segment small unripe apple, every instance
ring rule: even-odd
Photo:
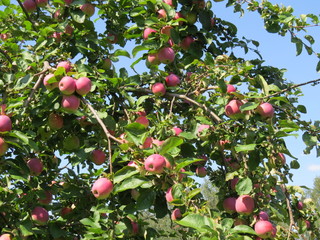
[[[174,199],[172,193],[172,187],[169,187],[171,188],[167,189],[165,196],[167,202],[172,202]]]
[[[40,175],[40,174],[43,170],[43,165],[42,161],[38,158],[33,158],[29,160],[28,159],[27,166],[28,166],[30,170],[30,174],[36,176]]]
[[[176,86],[180,84],[180,79],[177,75],[173,74],[168,75],[165,79],[166,83],[167,86],[172,87]]]
[[[80,10],[84,13],[89,17],[93,16],[95,12],[95,8],[94,5],[93,5],[89,3],[86,3],[80,6]]]
[[[135,122],[139,123],[143,125],[147,128],[149,125],[149,121],[145,116],[141,116],[137,118]]]
[[[171,215],[171,219],[174,221],[175,221],[182,218],[181,210],[178,208],[177,208],[173,210]]]
[[[50,191],[46,191],[44,192],[45,196],[41,198],[39,198],[39,202],[46,205],[50,204],[53,198],[53,196],[51,192]]]
[[[71,71],[71,69],[72,67],[70,62],[68,61],[61,61],[63,62],[59,62],[57,65],[57,68],[62,67],[64,68],[66,73],[69,73],[67,72]]]
[[[110,70],[112,66],[112,62],[111,59],[107,58],[105,58],[104,60],[103,58],[102,69],[106,70]]]
[[[9,234],[3,234],[0,236],[0,240],[11,240],[11,235]]]
[[[173,127],[172,129],[175,135],[177,136],[181,135],[179,134],[183,132],[183,130],[177,127]]]
[[[163,34],[164,34],[170,37],[171,35],[171,29],[174,27],[167,25],[169,26],[165,26],[161,28],[160,33]]]
[[[274,110],[273,106],[269,103],[266,102],[261,104],[257,107],[256,111],[264,118],[270,118],[274,116]]]
[[[28,13],[36,11],[37,7],[36,2],[33,0],[26,0],[23,2],[23,6]]]
[[[78,150],[80,146],[80,141],[78,137],[74,135],[70,135],[66,137],[63,141],[63,146],[65,150],[69,151]]]
[[[173,49],[169,47],[163,47],[165,48],[161,48],[158,53],[158,58],[161,63],[168,64],[173,62],[175,58],[175,53]]]
[[[98,178],[100,179],[96,180],[92,186],[92,188],[91,190],[94,196],[98,199],[105,199],[109,196],[113,189],[113,185],[111,181],[107,178]]]
[[[99,165],[103,164],[106,160],[106,155],[103,150],[95,149],[97,150],[93,150],[91,153],[90,159],[97,165]]]
[[[77,96],[73,95],[64,95],[62,99],[62,103],[61,104],[63,109],[68,112],[71,113],[73,113],[77,111],[80,105],[80,100]]]
[[[161,96],[165,95],[166,91],[166,88],[164,84],[159,82],[158,82],[152,85],[152,92],[157,96]]]
[[[3,138],[0,137],[0,156],[6,155],[4,154],[6,153],[8,149],[8,145]]]
[[[12,129],[12,122],[10,118],[11,117],[9,117],[6,115],[0,115],[0,132],[4,132],[11,131]]]
[[[58,130],[62,128],[63,126],[63,117],[58,114],[52,113],[51,112],[48,118],[48,124],[50,128],[54,130]]]
[[[76,92],[80,95],[85,95],[90,92],[92,84],[90,79],[86,77],[80,77],[79,79],[75,81],[76,88]]]
[[[48,82],[50,79],[55,77],[54,74],[50,73],[51,74],[46,75],[44,79],[43,78],[43,83],[47,90],[51,91],[52,90],[58,87],[59,83],[59,82],[48,83]]]
[[[60,212],[61,217],[64,218],[70,214],[73,210],[71,207],[63,207]]]
[[[151,65],[159,65],[161,63],[158,56],[158,53],[150,53],[149,55],[148,53],[147,60]]]
[[[201,167],[197,167],[196,169],[196,173],[198,177],[205,177],[207,174],[206,168],[202,166]]]
[[[232,86],[234,85],[227,84],[227,93],[236,92],[237,88],[236,90],[236,87]]]
[[[59,88],[61,92],[65,95],[70,95],[74,93],[76,89],[76,82],[74,78],[67,76],[66,76],[62,78],[59,83]]]
[[[240,100],[231,100],[225,107],[225,112],[228,117],[231,117],[236,115],[237,114],[241,113],[240,106],[244,105],[243,104]]]
[[[263,220],[260,220],[255,224],[254,229],[258,236],[264,239],[265,238],[270,238],[272,236],[273,226],[271,222]]]
[[[193,12],[188,12],[185,17],[186,21],[187,19],[188,24],[193,25],[197,20],[197,13]]]
[[[47,210],[42,207],[37,206],[37,207],[34,208],[31,213],[32,220],[39,225],[44,225],[48,222],[49,218],[49,215]]]
[[[186,51],[187,50],[189,49],[191,45],[194,41],[193,37],[192,36],[188,36],[186,37],[181,41],[180,45],[182,49]]]
[[[160,9],[156,12],[158,13],[158,18],[162,18],[163,19],[167,18],[167,14],[165,10],[166,9]]]
[[[40,7],[44,7],[48,4],[48,0],[35,0],[37,6]]]
[[[151,28],[146,28],[143,33],[143,37],[145,40],[148,39],[149,35],[153,33],[156,33],[157,31]]]
[[[164,171],[164,167],[166,166],[166,161],[164,157],[158,154],[152,154],[145,160],[144,164],[145,168],[148,172],[160,174],[161,173]]]
[[[254,209],[255,206],[254,201],[252,197],[248,195],[242,195],[238,197],[236,201],[236,211],[241,214],[248,215],[252,213]]]

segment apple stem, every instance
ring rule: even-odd
[[[19,0],[17,0],[18,3],[22,9],[27,18],[27,19],[31,24],[32,27],[34,31],[38,32],[37,28],[36,28],[34,23],[30,17],[28,13],[24,7],[21,1]]]

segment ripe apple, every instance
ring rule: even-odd
[[[70,35],[70,37],[73,33],[74,29],[71,25],[68,24],[65,28],[65,29],[64,33]]]
[[[271,222],[263,220],[258,220],[260,221],[257,221],[254,227],[254,229],[258,236],[264,239],[265,238],[270,238],[272,235],[273,230],[273,226]]]
[[[239,114],[241,113],[240,108],[243,104],[240,100],[231,100],[225,107],[225,112],[228,117],[232,117],[237,115],[235,114]]]
[[[158,18],[162,18],[163,19],[167,18],[167,14],[165,10],[166,9],[160,9],[156,12],[158,13]]]
[[[162,27],[160,31],[161,34],[164,34],[170,37],[171,35],[171,30],[173,27],[168,25],[163,27]]]
[[[152,137],[147,137],[144,142],[141,148],[144,149],[151,148],[152,146],[153,141]]]
[[[146,28],[143,33],[143,37],[145,40],[148,39],[149,35],[153,33],[156,33],[157,31],[151,28]]]
[[[174,199],[172,193],[172,187],[171,187],[167,189],[165,196],[167,202],[172,202]]]
[[[76,88],[76,92],[80,95],[85,95],[90,92],[92,84],[90,79],[86,77],[80,77],[79,79],[75,81]]]
[[[48,119],[48,124],[50,128],[54,130],[58,130],[62,128],[63,126],[63,117],[58,114],[52,113],[50,113]]]
[[[261,104],[257,107],[256,111],[264,118],[272,118],[274,115],[274,110],[273,106],[269,103],[266,102]]]
[[[52,39],[53,37],[57,43],[61,42],[61,32],[55,32],[51,35]]]
[[[165,95],[166,91],[166,88],[164,84],[159,82],[158,82],[152,85],[152,92],[157,96],[161,96]]]
[[[48,82],[50,79],[55,77],[54,74],[50,73],[51,74],[46,75],[44,79],[43,78],[43,83],[47,90],[51,91],[52,90],[55,88],[57,88],[59,84],[59,82],[48,83]]]
[[[95,12],[95,8],[94,5],[93,5],[89,3],[86,3],[80,6],[80,10],[84,13],[89,17],[93,16]]]
[[[146,129],[149,125],[149,121],[145,116],[141,116],[137,118],[135,122],[139,123],[145,126]]]
[[[0,35],[0,39],[4,41],[8,39],[9,38],[9,34],[5,33],[1,33]]]
[[[90,159],[97,165],[99,165],[103,164],[106,160],[106,155],[103,150],[95,149],[97,150],[93,150],[91,153]]]
[[[173,0],[163,0],[163,2],[173,7],[174,7]]]
[[[174,221],[175,221],[182,218],[181,210],[178,208],[177,208],[173,210],[171,215],[171,219]]]
[[[48,222],[49,218],[49,215],[47,210],[42,207],[38,206],[34,208],[31,213],[32,220],[39,225],[44,225]]]
[[[66,5],[70,5],[73,1],[74,0],[64,0],[64,1]]]
[[[296,206],[298,210],[302,210],[304,206],[303,202],[299,201],[298,201],[296,205]]]
[[[71,113],[73,113],[77,111],[80,105],[80,100],[77,96],[73,95],[64,95],[62,99],[62,103],[61,104],[63,109],[68,112]]]
[[[173,49],[169,47],[163,47],[165,48],[161,48],[158,53],[158,58],[161,63],[168,64],[173,62],[175,58],[175,53]]]
[[[305,221],[307,230],[308,229],[309,229],[311,225],[310,221],[306,220]]]
[[[30,158],[32,159],[28,160],[27,165],[28,166],[30,170],[30,174],[36,176],[40,175],[40,174],[43,170],[43,165],[42,161],[38,158]]]
[[[4,154],[6,153],[8,149],[8,145],[3,138],[0,137],[0,156],[6,155]]]
[[[231,180],[230,181],[230,186],[232,190],[235,190],[236,184],[238,183],[239,179],[240,178],[236,177]]]
[[[158,56],[158,53],[150,53],[149,55],[148,53],[147,60],[151,65],[159,65],[161,63]]]
[[[180,46],[184,51],[185,49],[185,51],[189,49],[191,45],[194,41],[194,40],[192,36],[188,36],[186,37],[181,41]]]
[[[177,75],[173,74],[168,75],[165,79],[166,83],[166,85],[170,87],[174,87],[180,84],[180,79]]]
[[[145,169],[149,172],[154,173],[160,174],[161,173],[164,171],[164,167],[166,166],[166,159],[162,156],[158,154],[153,154],[149,156],[144,162]]]
[[[66,73],[69,73],[67,72],[71,71],[71,69],[72,67],[70,62],[68,61],[61,61],[63,62],[59,62],[57,65],[57,68],[62,67],[64,68]]]
[[[226,212],[231,213],[237,212],[236,211],[236,210],[235,206],[237,198],[233,197],[230,197],[226,198],[223,202],[223,208],[224,208]]]
[[[139,226],[137,222],[133,221],[131,221],[132,230],[132,234],[135,235],[139,233]]]
[[[0,236],[0,240],[11,240],[11,235],[9,234],[3,234]]]
[[[179,136],[179,134],[183,132],[183,130],[177,127],[173,127],[172,129],[175,135],[178,136]]]
[[[236,211],[241,214],[248,215],[252,213],[254,209],[255,206],[254,201],[252,197],[248,195],[242,195],[237,198],[235,208],[236,206]]]
[[[92,186],[91,192],[92,192],[94,196],[98,199],[105,199],[109,196],[113,189],[113,185],[111,181],[107,178],[98,178],[100,179],[96,180]]]
[[[165,142],[157,139],[153,139],[152,144],[153,144],[159,147]]]
[[[36,2],[33,0],[26,0],[23,2],[23,6],[28,13],[36,11],[37,7]]]
[[[200,136],[202,132],[206,129],[210,129],[210,125],[202,124],[200,125],[199,125],[198,129],[196,131],[198,136]]]
[[[40,197],[39,200],[39,202],[46,205],[50,204],[53,198],[53,196],[51,192],[49,191],[44,191],[45,196],[44,197]]]
[[[67,76],[66,76],[62,78],[59,83],[59,88],[61,92],[65,95],[69,95],[73,94],[76,90],[76,80],[74,78]]]
[[[6,115],[0,115],[0,132],[4,132],[11,131],[12,127],[12,122],[10,118],[11,117],[9,117]]]
[[[234,85],[227,84],[227,93],[236,92],[237,88],[236,90],[236,87],[232,86]]]
[[[263,211],[261,211],[258,216],[259,218],[259,220],[268,221],[269,220],[269,216],[267,212]]]
[[[48,0],[35,0],[36,5],[39,7],[44,7],[48,4]]]
[[[73,210],[71,207],[63,207],[60,212],[61,217],[64,218],[70,214]]]
[[[206,168],[202,166],[196,168],[196,173],[198,177],[205,177],[207,174]]]
[[[70,135],[66,137],[63,141],[63,148],[68,151],[71,151],[79,149],[80,145],[80,141],[78,137],[74,135]]]

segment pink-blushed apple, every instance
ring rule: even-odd
[[[132,230],[132,234],[135,235],[139,233],[139,226],[137,222],[133,221],[131,221]]]
[[[36,5],[39,7],[44,7],[48,5],[48,0],[35,0]]]
[[[303,210],[304,205],[302,201],[298,201],[296,205],[296,206],[298,210]]]
[[[56,68],[62,67],[64,68],[66,73],[70,72],[72,67],[70,62],[68,61],[63,61],[58,63]]]
[[[278,153],[277,156],[277,158],[282,165],[285,165],[286,163],[286,158],[284,154],[282,153]]]
[[[67,76],[66,76],[62,78],[59,83],[59,90],[65,95],[70,95],[74,93],[76,89],[76,80],[74,78]]]
[[[92,83],[90,79],[86,77],[81,77],[75,81],[76,87],[76,92],[80,95],[85,95],[89,93],[91,89]]]
[[[310,221],[306,220],[305,219],[306,228],[309,229],[311,225]]]
[[[63,148],[68,151],[71,151],[78,150],[80,146],[80,139],[75,135],[70,135],[66,137],[63,141]]]
[[[97,149],[96,149],[91,152],[90,158],[92,161],[93,162],[97,165],[99,165],[103,164],[106,160],[106,155],[104,151]]]
[[[39,201],[39,203],[47,205],[50,204],[53,198],[52,192],[48,191],[44,191],[44,194],[45,196],[40,197],[38,201]]]
[[[50,73],[51,74],[46,75],[43,80],[43,83],[47,90],[51,91],[52,90],[58,87],[59,83],[59,82],[48,83],[49,80],[55,77],[54,74]]]
[[[161,63],[158,56],[158,53],[150,53],[149,55],[148,53],[147,60],[151,65],[159,65]]]
[[[80,10],[86,15],[89,17],[93,16],[95,12],[95,6],[90,3],[86,3],[80,6]]]
[[[62,13],[61,15],[61,10],[60,9],[56,10],[53,14],[53,18],[57,20],[58,21],[62,20],[61,19]]]
[[[206,176],[207,174],[206,168],[202,166],[196,168],[196,173],[198,177],[202,177],[201,178]]]
[[[9,234],[3,234],[0,236],[0,240],[11,240],[11,235]]]
[[[144,164],[145,169],[149,172],[159,174],[163,172],[166,165],[166,159],[162,156],[159,154],[153,154],[151,155],[145,159]]]
[[[241,214],[248,215],[252,213],[255,207],[254,199],[251,196],[247,195],[242,195],[237,198],[235,208],[236,206],[236,212],[240,213]]]
[[[142,146],[140,147],[143,149],[151,148],[152,146],[153,141],[152,137],[147,137],[144,142]]]
[[[60,214],[62,218],[65,218],[74,210],[70,207],[63,207],[60,212]]]
[[[137,200],[141,194],[140,193],[139,191],[135,189],[131,189],[131,195],[134,200],[137,201]]]
[[[234,85],[227,84],[227,93],[236,92],[237,88],[236,90],[236,87],[232,86]]]
[[[4,132],[11,131],[12,129],[12,122],[10,118],[11,117],[9,117],[6,115],[0,115],[0,132]]]
[[[163,0],[163,2],[173,7],[174,7],[174,5],[173,0]]]
[[[166,84],[167,86],[172,87],[176,86],[180,84],[180,78],[175,74],[172,73],[165,78]]]
[[[63,109],[67,112],[72,113],[76,112],[78,109],[80,105],[80,100],[77,96],[73,95],[63,95],[61,104]]]
[[[173,127],[172,130],[175,135],[175,136],[179,136],[181,132],[182,134],[183,130],[181,128],[177,127]]]
[[[64,123],[63,118],[61,115],[53,113],[50,113],[48,119],[48,124],[50,128],[54,130],[58,130],[62,128]]]
[[[143,125],[147,128],[149,125],[149,121],[145,116],[141,116],[139,117],[134,121],[138,123],[139,123]]]
[[[155,146],[159,147],[165,142],[157,139],[153,139],[152,144],[157,145]]]
[[[34,222],[39,225],[44,225],[48,222],[49,218],[49,214],[47,210],[45,208],[38,206],[34,208],[31,213],[31,217]]]
[[[241,113],[240,106],[244,105],[243,104],[240,100],[234,100],[234,99],[230,101],[225,107],[225,112],[228,117],[231,117]]]
[[[202,124],[200,125],[199,126],[196,131],[198,136],[200,136],[202,132],[206,129],[210,129],[210,125]]]
[[[151,28],[145,28],[143,33],[143,37],[145,40],[148,39],[149,35],[153,33],[157,33],[157,31]]]
[[[171,219],[174,221],[178,220],[182,218],[181,210],[178,208],[177,208],[173,210],[171,214]]]
[[[55,32],[51,35],[52,39],[53,37],[57,43],[61,42],[61,34],[62,36],[61,32]]]
[[[26,0],[23,2],[23,6],[28,13],[30,13],[36,11],[37,7],[36,2],[33,0]]]
[[[160,49],[158,53],[158,58],[161,63],[168,64],[173,62],[175,58],[175,53],[173,49],[169,47],[164,47]]]
[[[166,88],[164,84],[159,82],[158,82],[152,85],[152,92],[157,96],[161,96],[165,95],[166,91]]]
[[[160,31],[161,34],[164,34],[170,37],[171,35],[171,29],[173,29],[173,27],[169,25],[162,27]]]
[[[176,12],[174,17],[173,18],[174,20],[183,19],[186,17],[180,12]],[[179,21],[179,25],[185,24],[184,23],[184,21]]]
[[[5,33],[1,33],[0,35],[0,39],[4,41],[5,41],[9,38],[9,34]]]
[[[272,105],[270,103],[266,102],[261,104],[257,107],[256,111],[264,118],[272,118],[274,115],[274,109]]]
[[[8,149],[8,145],[3,138],[0,137],[0,156],[6,155],[4,154],[6,153]]]
[[[235,190],[236,186],[237,182],[238,184],[239,179],[240,178],[236,177],[230,180],[230,186],[232,190]]]
[[[254,229],[256,233],[259,237],[264,239],[265,238],[270,238],[272,236],[273,226],[271,222],[263,220],[258,220],[254,226]]]
[[[269,221],[267,220],[269,220],[269,216],[267,212],[263,211],[260,211],[258,216],[259,220]]]
[[[165,10],[166,9],[160,9],[157,11],[158,17],[158,18],[165,19],[167,18],[167,14]]]
[[[70,35],[71,37],[72,33],[73,35],[74,29],[71,25],[68,24],[65,28],[65,29],[64,33]]]
[[[91,191],[94,196],[98,199],[105,199],[109,196],[113,189],[113,183],[107,178],[98,178],[100,179],[96,180],[92,186],[92,187]]]
[[[230,197],[226,198],[223,202],[223,208],[224,208],[226,212],[231,213],[237,212],[236,211],[236,210],[235,206],[237,198],[233,197]]]
[[[27,165],[30,170],[30,174],[36,176],[40,175],[43,170],[43,165],[42,161],[38,158],[32,158],[28,160]]]
[[[138,164],[133,161],[130,161],[127,165],[127,166],[135,168],[138,170],[139,168],[139,166],[137,165]]]
[[[74,0],[62,0],[64,1],[66,5],[70,5],[73,1]]]
[[[168,188],[165,194],[166,201],[168,202],[172,202],[174,199],[173,195],[172,194],[172,187]]]
[[[194,38],[192,36],[188,36],[186,37],[181,41],[180,46],[184,51],[185,49],[185,51],[189,49],[191,45],[194,41]]]

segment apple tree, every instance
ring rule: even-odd
[[[260,13],[268,32],[291,36],[291,42],[296,45],[298,55],[303,51],[318,55],[313,48],[315,39],[306,33],[307,27],[319,24],[318,16],[312,14],[295,16],[292,8],[274,4],[268,1],[210,0],[120,0],[110,1],[62,0],[30,0],[20,1],[0,0],[0,88],[1,104],[0,127],[0,213],[1,239],[246,239],[316,239],[320,237],[315,223],[320,215],[312,201],[305,201],[302,187],[291,186],[292,169],[299,169],[299,159],[291,154],[286,145],[285,138],[300,131],[306,145],[305,154],[315,150],[319,156],[319,121],[307,122],[299,118],[307,109],[298,102],[302,85],[317,85],[319,79],[297,85],[285,79],[283,70],[265,64],[257,48],[259,42],[238,37],[236,25],[225,20],[212,10],[216,4],[223,4],[242,14],[250,11]],[[200,179],[205,176],[212,185],[214,200],[209,203],[202,193]],[[256,54],[256,59],[247,59],[246,55],[233,50],[239,48]],[[171,227],[162,228],[164,222]],[[320,63],[314,69],[320,70]]]

